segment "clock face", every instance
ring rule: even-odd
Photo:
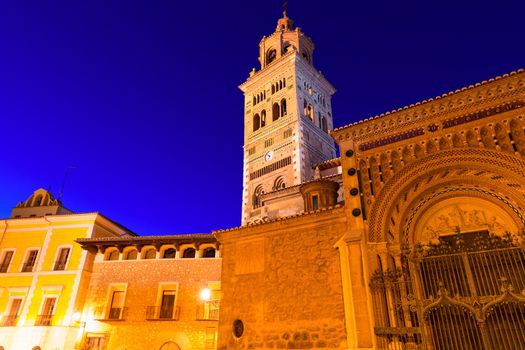
[[[271,161],[273,158],[273,153],[274,152],[270,151],[266,153],[265,156],[265,160],[267,161]]]

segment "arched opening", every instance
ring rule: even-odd
[[[272,107],[272,120],[275,121],[279,119],[280,115],[280,108],[278,103],[274,103]]]
[[[43,197],[42,195],[38,195],[35,199],[34,201],[34,205],[32,206],[41,206],[42,204]]]
[[[158,349],[161,350],[181,350],[181,349],[178,345],[178,344],[172,341],[169,341],[165,343]]]
[[[168,248],[164,250],[163,255],[163,259],[170,259],[175,258],[176,254],[176,249],[172,248]]]
[[[525,325],[525,303],[512,302],[502,302],[495,305],[488,310],[488,315],[485,322],[485,326],[492,349],[510,349],[515,350],[522,349],[525,342],[525,328],[522,326]]]
[[[113,261],[118,260],[119,258],[119,251],[117,249],[113,249],[106,253],[106,259],[104,260]]]
[[[203,258],[214,258],[216,256],[216,252],[215,248],[211,247],[207,247],[209,248],[204,249],[203,254]]]
[[[138,253],[136,249],[129,249],[131,250],[127,250],[124,255],[124,260],[136,260],[137,258]]]
[[[327,119],[323,116],[322,115],[321,122],[321,127],[324,132],[328,132],[328,128]]]
[[[281,176],[276,179],[274,183],[273,190],[278,190],[283,189],[287,186],[286,185],[284,177]]]
[[[275,49],[271,49],[267,51],[267,58],[266,63],[269,64],[273,62],[277,57],[277,51]]]
[[[261,127],[264,127],[266,124],[266,112],[267,111],[263,110],[261,112],[261,124],[260,122]]]
[[[273,94],[277,91],[275,91],[275,86],[273,83],[271,89],[272,94]]]
[[[312,62],[310,60],[310,56],[308,52],[304,51],[302,52],[302,56],[308,63]]]
[[[303,114],[305,117],[308,116],[308,106],[305,98],[303,101]]]
[[[285,116],[287,113],[287,106],[286,99],[282,99],[281,102],[281,116]]]
[[[262,185],[258,185],[260,186],[257,186],[254,192],[252,201],[253,207],[254,209],[262,206],[262,199],[261,197],[264,192]]]
[[[279,89],[280,91],[283,87],[283,83],[282,80],[280,81],[279,82]]]
[[[143,259],[155,259],[156,257],[156,250],[153,248],[148,248],[143,254]]]
[[[473,350],[484,349],[481,338],[481,334],[475,318],[468,310],[453,304],[445,304],[431,310],[428,314],[428,322],[432,339],[433,349],[438,350],[458,349]]]
[[[253,96],[253,105],[256,105],[257,101],[255,96]]]
[[[286,87],[286,80],[287,79],[283,78],[283,87]]]
[[[183,253],[183,258],[195,258],[196,252],[197,251],[193,248],[186,248]]]
[[[261,126],[261,120],[259,114],[255,114],[253,117],[253,131],[257,131]]]
[[[310,105],[308,105],[307,110],[307,114],[308,116],[312,122],[315,122],[315,115],[314,108]]]

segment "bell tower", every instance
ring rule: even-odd
[[[268,214],[264,204],[263,194],[284,189],[314,179],[314,165],[335,157],[334,141],[328,133],[333,127],[331,101],[335,89],[314,66],[313,61],[314,44],[288,16],[285,8],[282,17],[278,20],[276,29],[269,37],[264,36],[259,45],[259,55],[260,69],[251,71],[248,80],[239,86],[244,95],[244,152],[242,225],[265,220]]]

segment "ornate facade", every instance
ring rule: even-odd
[[[252,70],[247,81],[239,86],[245,95],[244,115],[245,121],[244,144],[243,205],[242,220],[243,224],[261,222],[278,217],[289,216],[303,211],[303,204],[299,191],[279,191],[314,179],[313,165],[335,158],[335,144],[327,131],[333,127],[331,101],[335,89],[313,65],[314,44],[300,29],[293,27],[293,22],[284,11],[283,18],[279,19],[275,32],[261,40],[259,60],[261,67],[260,71]]]
[[[240,86],[245,96],[245,142],[242,212],[242,226],[207,234],[139,237],[97,213],[73,214],[42,189],[14,209],[12,217],[0,223],[0,349],[30,348],[103,350],[124,349],[399,349],[441,350],[456,349],[525,349],[525,72],[521,70],[333,130],[331,107],[332,86],[313,66],[313,44],[284,12],[274,33],[260,42],[260,71],[252,71],[248,80]],[[341,158],[335,158],[334,140],[339,146]]]
[[[525,169],[525,72],[519,71],[334,130],[329,133],[339,145],[341,157],[313,166],[313,177],[299,178],[295,185],[262,195],[257,209],[271,214],[276,208],[289,206],[289,195],[300,193],[302,202],[293,215],[268,215],[266,221],[244,222],[249,225],[215,232],[223,248],[223,305],[219,327],[219,349],[329,348],[352,349],[525,349],[525,253],[524,249]],[[274,65],[285,64],[284,55],[275,59]],[[252,134],[251,125],[246,122],[246,134]]]

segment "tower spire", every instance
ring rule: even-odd
[[[292,30],[293,28],[293,22],[287,15],[287,6],[288,2],[287,0],[283,0],[283,17],[278,20],[278,24],[276,29],[277,31],[282,30]]]

